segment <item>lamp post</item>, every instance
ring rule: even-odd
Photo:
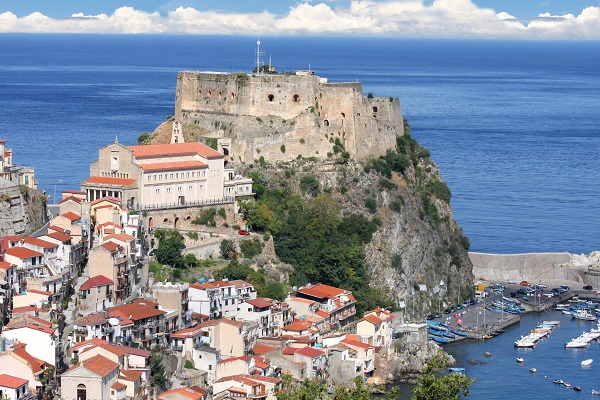
[[[54,187],[54,204],[56,204],[56,190],[57,182],[55,182]],[[59,178],[58,183],[62,183],[62,180],[60,179]]]

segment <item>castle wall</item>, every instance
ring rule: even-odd
[[[399,100],[395,98],[365,98],[361,82],[327,84],[327,80],[313,75],[254,75],[183,71],[178,74],[177,80],[175,117],[185,124],[194,124],[211,132],[211,136],[218,135],[231,138],[230,161],[251,163],[263,156],[267,161],[290,160],[300,156],[326,158],[328,153],[333,153],[334,140],[338,137],[352,157],[361,159],[384,154],[387,149],[395,146],[395,137],[403,133],[402,115]]]

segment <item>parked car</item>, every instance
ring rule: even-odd
[[[522,296],[518,293],[514,292],[510,292],[510,297],[513,298],[519,298]]]
[[[445,314],[451,314],[453,311],[449,308],[446,309],[442,312]]]
[[[513,279],[510,279],[506,281],[508,282],[506,283],[511,284],[517,284],[517,281]]]
[[[567,290],[561,287],[557,287],[559,288],[554,288],[550,291],[556,292],[556,293],[560,294],[566,291]]]
[[[442,317],[442,313],[439,312],[435,314],[436,319],[437,318],[441,318]]]
[[[550,291],[549,292],[547,291],[548,292],[544,292],[543,291],[542,296],[547,297],[554,297],[555,293]]]
[[[428,320],[433,320],[435,319],[435,315],[429,315],[425,318]]]
[[[566,285],[561,285],[560,287],[562,288],[566,291],[570,290],[570,287]]]
[[[251,234],[250,233],[249,231],[242,230],[238,230],[238,234],[241,235],[247,236]]]
[[[152,249],[148,254],[150,256],[154,256],[156,252],[156,249]]]
[[[528,290],[523,288],[521,289],[519,289],[515,292],[518,294],[524,295],[529,294]]]
[[[530,285],[532,284],[527,281],[521,281],[520,284],[522,286],[528,286],[526,287],[532,286]]]
[[[590,285],[585,285],[587,286],[583,286],[583,287],[584,290],[588,290],[589,291],[593,289],[594,288]]]

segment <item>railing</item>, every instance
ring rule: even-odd
[[[148,211],[170,209],[184,208],[226,204],[235,203],[235,197],[231,196],[226,196],[220,199],[212,199],[193,201],[187,201],[183,204],[179,203],[168,203],[153,205],[149,205],[130,208],[130,210],[137,211]]]

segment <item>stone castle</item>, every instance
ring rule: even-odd
[[[284,161],[295,159],[299,156],[325,159],[344,154],[358,160],[385,154],[386,150],[395,146],[397,136],[403,134],[403,121],[399,98],[364,96],[362,85],[358,82],[331,83],[306,69],[293,74],[259,74],[182,71],[177,76],[175,107],[175,124],[194,125],[207,131],[206,136],[219,139],[219,149],[233,162],[253,163],[261,157],[269,161]]]

